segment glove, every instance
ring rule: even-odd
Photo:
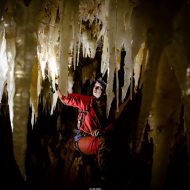
[[[91,133],[92,136],[101,136],[102,135],[102,131],[97,129],[98,130],[93,130]]]
[[[55,83],[55,88],[57,92],[58,89],[58,85],[59,84]]]

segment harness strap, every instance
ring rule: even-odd
[[[73,130],[74,134],[74,140],[75,142],[88,135],[84,132],[78,129],[75,129]]]
[[[90,98],[90,102],[89,102],[87,110],[83,110],[79,109],[78,111],[79,115],[78,114],[77,128],[80,129],[80,128],[83,124],[85,116],[88,112],[89,112],[90,108],[91,99]]]
[[[73,132],[75,133],[74,138],[74,148],[81,153],[82,153],[79,148],[78,143],[78,141],[82,138],[86,136],[87,135],[83,132],[77,129],[74,129]]]

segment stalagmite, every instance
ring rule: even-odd
[[[172,17],[167,15],[167,11],[163,8],[161,16],[165,21],[164,23],[156,21],[152,19],[151,21],[155,28],[155,32],[151,31],[151,30],[147,33],[148,38],[146,43],[150,45],[147,46],[148,50],[148,58],[146,66],[146,70],[144,71],[143,84],[143,93],[140,114],[138,120],[138,128],[139,126],[137,137],[137,146],[141,144],[142,136],[144,128],[147,118],[148,118],[154,95],[157,75],[159,62],[162,52],[166,45],[167,45],[171,30],[171,25],[167,24],[171,22]],[[166,35],[161,35],[164,33]],[[160,20],[162,20],[161,17]]]
[[[156,81],[156,87],[154,96],[153,101],[150,112],[151,116],[149,119],[151,128],[152,129],[151,136],[153,138],[154,148],[153,158],[152,175],[151,188],[155,190],[164,189],[164,185],[166,180],[168,165],[170,156],[170,152],[172,141],[177,130],[180,112],[182,102],[180,89],[173,69],[170,68],[169,62],[164,51],[159,62],[158,75]]]
[[[161,18],[158,20],[165,20],[164,23],[156,21],[154,24],[154,30],[149,30],[148,35],[148,39],[149,57],[146,68],[145,77],[143,83],[143,93],[141,109],[138,125],[139,127],[137,139],[139,141],[142,134],[143,128],[145,125],[145,120],[147,119],[151,109],[156,114],[152,116],[155,120],[152,124],[155,128],[153,142],[155,142],[153,160],[152,176],[151,189],[163,189],[165,184],[166,183],[160,183],[166,176],[167,169],[169,161],[169,156],[170,144],[172,139],[172,135],[176,127],[176,123],[179,118],[179,112],[181,100],[181,94],[180,89],[176,80],[180,76],[174,77],[176,76],[172,73],[178,72],[175,68],[173,72],[171,65],[176,65],[171,61],[173,57],[168,55],[168,59],[165,63],[166,57],[160,61],[160,55],[165,56],[166,54],[165,49],[167,49],[171,38],[173,26],[172,27],[173,20],[177,10],[179,10],[180,7],[178,3],[172,6],[172,10],[169,15],[166,8],[171,6],[167,3],[166,6],[162,6],[162,8],[159,13]],[[160,75],[165,69],[168,74],[162,74],[163,76]],[[172,86],[171,83],[171,79],[170,78],[173,74]],[[166,102],[168,96],[172,98]],[[181,60],[176,64],[180,64]],[[157,89],[160,89],[159,94]],[[158,70],[162,67],[161,71]],[[165,64],[164,68],[162,64]],[[169,73],[169,68],[171,70]],[[176,47],[178,46],[176,43]],[[169,88],[171,91],[170,93]]]
[[[185,108],[184,113],[185,111],[184,118],[185,122],[185,126],[186,132],[185,130],[187,137],[187,147],[188,161],[187,166],[188,176],[187,175],[188,179],[187,177],[188,183],[188,189],[190,186],[190,181],[189,183],[190,175],[190,149],[189,151],[190,147],[190,128],[189,130],[190,126],[189,128],[190,124],[190,119],[189,115],[190,111],[190,96],[188,93],[186,96],[185,94],[183,101],[184,99]],[[187,79],[187,84],[186,88],[189,92],[190,86],[190,81],[188,76]]]
[[[166,52],[168,59],[170,62],[170,64],[176,75],[176,77],[180,86],[182,94],[182,98],[184,106],[184,124],[187,141],[187,149],[188,161],[187,165],[188,173],[188,190],[190,187],[190,135],[190,116],[189,118],[190,112],[190,98],[189,94],[190,90],[190,80],[189,53],[190,45],[189,37],[190,29],[189,20],[188,22],[190,11],[189,13],[190,8],[190,4],[185,4],[180,10],[176,16],[173,23],[174,23],[174,31],[172,43],[167,47]]]

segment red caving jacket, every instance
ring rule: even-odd
[[[95,97],[93,96],[89,96],[78,94],[69,94],[66,96],[63,95],[61,98],[61,101],[66,105],[74,107],[79,109],[78,120],[78,122],[81,122],[81,125],[78,125],[78,129],[88,134],[90,134],[92,130],[99,129],[104,130],[105,128],[105,127],[109,130],[110,129],[112,129],[112,123],[108,124],[108,121],[106,121],[106,126],[105,126],[101,126],[100,122],[95,111],[95,109],[93,105],[95,102]],[[103,106],[107,106],[105,102]]]

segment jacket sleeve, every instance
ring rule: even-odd
[[[60,99],[63,104],[77,108],[82,109],[82,110],[85,109],[86,101],[88,101],[88,97],[83,95],[77,94],[69,94],[66,96],[62,95]]]

